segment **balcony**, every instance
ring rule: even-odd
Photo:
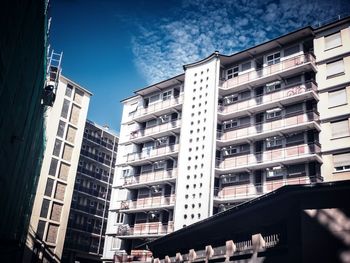
[[[71,207],[72,209],[77,210],[82,212],[87,213],[91,215],[100,216],[102,217],[104,212],[104,209],[101,210],[96,208],[97,207],[86,205],[82,205],[77,203],[73,203]]]
[[[263,111],[275,107],[286,104],[290,104],[294,102],[301,101],[310,98],[317,100],[319,100],[317,93],[317,85],[313,82],[308,82],[306,83],[290,87],[286,87],[280,90],[273,92],[265,94],[246,100],[241,101],[228,105],[219,105],[218,109],[219,111],[219,119],[227,118],[231,118],[245,114],[247,111],[252,114],[258,111]]]
[[[249,140],[258,140],[277,133],[282,131],[286,133],[295,131],[315,128],[320,131],[319,120],[319,114],[313,111],[304,113],[303,112],[270,121],[266,121],[259,123],[246,127],[225,132],[218,131],[217,134],[218,146],[222,146],[233,142],[237,143]]]
[[[98,173],[85,168],[81,166],[78,166],[78,172],[84,175],[86,175],[92,178],[97,179],[106,183],[108,183],[109,179],[109,174],[105,175],[100,172],[98,172]]]
[[[88,133],[84,132],[83,138],[95,143],[96,144],[100,145],[109,149],[109,150],[113,150],[114,145],[113,144],[102,139],[100,138],[102,137],[97,137],[90,135],[92,134],[86,134]],[[116,146],[115,149],[116,151]]]
[[[121,201],[119,206],[119,210],[124,213],[131,212],[135,212],[148,210],[156,208],[170,208],[174,206],[175,202],[175,195],[171,195],[167,196],[157,196],[144,198],[140,198],[136,200],[129,200]]]
[[[151,161],[154,161],[164,159],[165,156],[176,156],[178,152],[179,146],[179,144],[171,144],[173,145],[169,145],[157,148],[151,148],[145,149],[141,152],[131,153],[126,156],[126,163],[127,161],[129,165],[140,165],[148,163]]]
[[[183,101],[183,94],[179,94],[181,95],[177,97],[171,97],[173,98],[164,101],[160,101],[153,103],[147,107],[141,107],[135,112],[133,116],[133,120],[140,122],[141,121],[145,121],[151,114],[155,114],[160,115],[165,114],[172,108],[181,109]]]
[[[81,153],[83,156],[95,161],[100,162],[98,163],[103,164],[109,167],[111,164],[111,157],[109,155],[105,155],[109,157],[108,159],[93,153],[86,150],[81,150]],[[115,163],[115,158],[112,159],[113,163]]]
[[[149,139],[149,136],[153,136],[160,137],[171,134],[174,132],[178,132],[180,131],[181,119],[177,119],[170,122],[143,129],[138,130],[131,133],[129,139],[131,142],[138,143],[145,141]]]
[[[229,172],[242,171],[253,168],[256,169],[277,165],[281,163],[287,164],[292,163],[296,161],[307,161],[316,160],[321,163],[323,163],[319,155],[321,150],[319,144],[315,143],[313,144],[303,144],[281,148],[263,151],[263,152],[252,154],[248,154],[237,156],[227,158],[223,160],[216,160],[216,169],[220,172]]]
[[[316,176],[311,177],[305,176],[295,178],[283,178],[276,180],[266,182],[263,184],[255,185],[251,184],[247,184],[235,186],[230,186],[224,187],[220,189],[216,188],[214,191],[214,201],[220,203],[234,201],[240,202],[252,199],[275,190],[281,187],[286,185],[290,185],[307,184],[317,182],[321,182],[320,177]]]
[[[249,72],[227,80],[223,82],[221,88],[224,92],[232,88],[237,88],[247,84],[252,85],[260,85],[269,81],[273,81],[274,80],[273,76],[277,74],[282,77],[299,72],[313,69],[316,73],[315,56],[311,53],[308,53],[296,56],[289,59],[283,60],[279,63],[274,64],[269,66],[266,66],[259,70]]]
[[[163,182],[168,182],[173,181],[176,179],[177,175],[177,168],[172,168],[174,169],[160,170],[161,171],[146,172],[126,178],[125,179],[123,186],[125,188],[131,189],[135,188],[139,188],[140,186],[156,184]]]
[[[118,228],[117,232],[117,236],[120,238],[128,239],[146,237],[148,238],[153,237],[159,237],[173,232],[174,230],[172,221],[170,221],[166,224],[162,224],[161,222],[143,223],[138,223],[133,226],[129,227],[128,225],[122,225]]]

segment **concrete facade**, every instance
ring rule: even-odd
[[[46,262],[60,262],[62,257],[62,252],[67,228],[69,211],[73,193],[74,185],[79,159],[85,124],[91,93],[67,78],[61,75],[59,81],[54,106],[48,109],[46,113],[46,147],[36,193],[28,231],[27,242],[27,247],[31,250],[24,257],[23,262],[31,262],[40,259]]]

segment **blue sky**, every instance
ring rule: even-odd
[[[50,35],[51,47],[57,51],[63,51],[63,74],[94,93],[90,103],[88,118],[102,125],[107,124],[115,130],[119,131],[122,107],[120,100],[132,95],[133,91],[169,77],[182,73],[182,65],[204,58],[216,50],[224,54],[230,54],[260,43],[306,25],[317,23],[350,11],[350,2],[346,0],[292,0],[281,1],[237,0],[138,0],[131,1],[112,0],[50,0],[52,21]]]

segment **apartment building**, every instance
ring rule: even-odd
[[[116,159],[118,140],[118,135],[106,126],[101,126],[87,119],[85,126],[82,144],[75,182],[66,235],[63,254],[63,262],[100,262],[104,244],[104,236],[107,223],[107,219]]]
[[[190,225],[233,206],[275,190],[284,185],[301,184],[348,178],[350,139],[344,129],[349,133],[349,124],[344,124],[348,117],[349,107],[343,96],[345,88],[350,79],[347,57],[350,47],[347,43],[350,36],[350,17],[318,28],[306,27],[230,56],[222,55],[217,52],[202,60],[185,66],[183,74],[139,90],[133,96],[122,101],[124,106],[120,134],[116,173],[114,181],[103,258],[106,262],[123,260],[122,251],[130,252],[134,259],[148,257],[147,253],[141,250],[145,242]],[[332,142],[331,131],[342,133],[336,144]],[[334,108],[328,106],[327,97],[332,90],[338,93],[330,95]],[[324,48],[325,41],[335,49],[328,51]],[[339,121],[333,128],[332,120]],[[337,102],[341,97],[342,103]],[[341,124],[342,130],[337,129]]]
[[[29,249],[23,258],[23,262],[36,262],[39,260],[43,262],[60,262],[62,257],[62,252],[67,228],[69,211],[73,193],[75,179],[78,167],[80,153],[86,119],[91,93],[79,85],[60,74],[54,105],[46,111],[46,146],[36,193],[30,220],[30,224],[27,237],[27,246]]]

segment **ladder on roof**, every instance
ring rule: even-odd
[[[42,104],[46,105],[47,106],[53,106],[54,101],[55,101],[58,84],[61,71],[61,64],[63,53],[63,52],[59,53],[55,53],[53,49],[51,53],[48,57],[47,60],[48,60],[46,74],[46,80]]]

